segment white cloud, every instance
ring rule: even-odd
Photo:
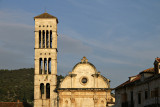
[[[27,23],[28,24],[23,23],[22,20],[24,20],[32,16],[27,16],[30,14],[20,11],[15,11],[17,12],[10,10],[11,11],[1,10],[0,13],[1,14],[0,19],[0,38],[1,36],[0,43],[0,58],[1,60],[0,69],[16,69],[24,67],[33,67],[34,65],[33,60],[34,62],[34,56],[33,58],[34,52],[34,37],[33,26]],[[21,17],[24,16],[23,18]]]
[[[64,35],[60,35],[59,37],[58,35],[58,49],[62,52],[60,53],[66,54],[64,53],[73,54],[85,54],[83,55],[87,54],[91,54],[92,52],[92,48],[88,46],[85,44],[84,43],[84,42],[78,39],[73,38],[69,36]]]

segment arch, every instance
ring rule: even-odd
[[[44,84],[42,82],[40,85],[40,97],[41,99],[44,94]]]
[[[47,74],[47,58],[44,58],[44,74]]]
[[[43,62],[42,58],[39,58],[39,74],[42,74],[42,68],[43,70],[42,66],[43,68],[42,64],[43,66]]]
[[[52,48],[52,30],[50,30],[50,48]]]
[[[49,34],[48,36],[49,33],[47,29],[46,34],[46,48],[49,48],[49,36],[48,38]]]
[[[48,61],[48,74],[51,74],[51,58],[49,58]]]
[[[48,82],[46,85],[46,98],[50,98],[50,84]]]
[[[45,48],[45,33],[44,29],[42,33],[43,39],[43,48]]]
[[[39,30],[39,48],[41,48],[41,30]]]

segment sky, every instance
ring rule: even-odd
[[[140,72],[148,68],[153,67],[153,63],[156,57],[160,57],[160,13],[159,15],[160,7],[160,0],[0,0],[0,69],[10,69],[29,68],[34,67],[34,21],[33,17],[41,14],[45,12],[45,10],[50,14],[57,17],[59,21],[58,26],[58,75],[67,75],[72,69],[76,63],[80,62],[83,56],[87,57],[88,61],[95,65],[98,71],[107,78],[111,80],[111,87],[113,88],[119,85],[128,79],[128,77],[136,75]]]

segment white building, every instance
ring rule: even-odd
[[[150,68],[145,70],[141,72],[137,75],[135,76],[129,77],[129,80],[128,80],[122,84],[115,88],[115,92],[116,100],[115,107],[160,107],[160,58],[156,58],[154,64],[154,68]]]

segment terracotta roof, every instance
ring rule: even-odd
[[[21,102],[0,102],[0,107],[32,107],[30,104]]]
[[[142,73],[153,73],[154,72],[154,68],[152,67],[153,68],[149,68],[145,70],[144,69],[141,73],[140,71],[140,75]]]
[[[132,83],[138,80],[140,80],[141,76],[140,74],[145,73],[154,73],[154,68],[152,67],[153,68],[149,68],[140,72],[138,75],[136,75],[134,79],[130,81],[130,80],[127,81],[123,83],[117,87],[115,88],[120,88],[127,85]]]
[[[45,12],[45,13],[39,15],[34,17],[34,19],[37,18],[56,18],[58,24],[58,20],[57,17],[54,16]]]
[[[140,80],[141,76],[139,73],[137,76],[136,74],[136,77],[132,80],[131,81],[129,80],[123,83],[117,87],[115,89],[123,87],[130,84],[135,82],[136,81]]]
[[[23,103],[21,102],[0,102],[0,107],[24,107]]]

